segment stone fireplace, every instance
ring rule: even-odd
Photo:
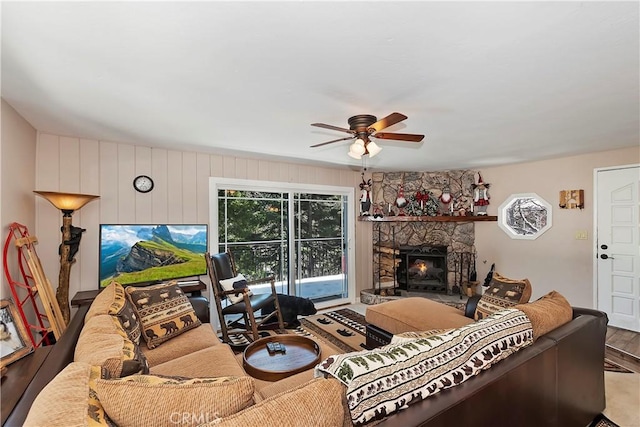
[[[475,263],[475,234],[474,221],[461,218],[452,219],[453,211],[447,205],[439,207],[439,217],[434,220],[426,220],[408,215],[396,216],[400,212],[394,204],[401,185],[406,199],[415,204],[417,192],[438,200],[444,189],[448,188],[456,204],[455,214],[461,215],[470,210],[475,171],[447,171],[435,173],[373,173],[372,178],[373,183],[372,192],[373,205],[383,212],[385,221],[373,221],[373,244],[374,252],[373,267],[374,289],[387,288],[392,287],[417,292],[437,292],[451,294],[457,294],[468,281]],[[393,219],[389,215],[389,209],[393,214]]]

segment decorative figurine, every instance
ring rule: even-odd
[[[379,204],[381,205],[376,205],[374,208],[373,217],[377,219],[382,218],[383,218],[383,204]]]
[[[473,184],[474,194],[474,199],[473,197],[475,215],[480,216],[487,216],[487,207],[489,203],[490,196],[488,191],[490,186],[490,184],[483,182],[482,178],[480,173],[478,173],[478,180],[477,184]]]
[[[372,185],[371,179],[365,181],[364,176],[364,172],[362,175],[362,182],[359,186],[361,190],[361,194],[360,201],[361,208],[360,215],[363,216],[368,216],[370,215],[369,211],[371,207],[371,183]]]
[[[403,185],[402,184],[399,186],[398,195],[395,202],[395,203],[399,210],[398,216],[403,216],[405,215],[404,211],[404,207],[406,207],[408,203],[407,199],[405,198],[404,193]]]
[[[450,206],[453,199],[452,195],[450,194],[450,190],[449,186],[446,186],[443,190],[442,194],[439,198],[440,202],[444,205],[442,211],[443,215],[450,215],[452,211],[450,210]]]

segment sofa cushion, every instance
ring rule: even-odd
[[[532,324],[534,340],[556,328],[571,321],[573,316],[573,310],[569,302],[558,292],[554,290],[543,296],[537,300],[527,304],[520,304],[513,307],[524,312],[530,320]]]
[[[338,427],[344,425],[345,417],[345,410],[343,402],[344,396],[344,388],[339,381],[332,379],[314,379],[291,390],[275,395],[233,415],[210,421],[206,426],[271,426],[276,424],[290,427]]]
[[[241,291],[246,288],[248,291],[248,297],[254,294],[248,289],[247,280],[242,274],[238,274],[237,276],[233,278],[220,280],[220,283],[225,291],[236,290],[240,292],[237,294],[230,294],[226,296],[232,304],[234,304],[243,300],[243,295]]]
[[[143,337],[149,348],[154,348],[164,342],[188,330],[198,327],[201,323],[197,317],[191,303],[174,280],[170,283],[143,287],[136,287],[130,286],[125,289],[130,300],[134,306],[142,325]]]
[[[137,373],[147,373],[149,368],[146,358],[138,346],[131,341],[115,317],[108,315],[96,315],[84,325],[75,348],[74,361],[101,366],[107,369],[110,376],[116,378]]]
[[[170,361],[202,349],[221,344],[221,342],[212,328],[210,324],[203,324],[198,327],[187,331],[177,336],[157,347],[150,349],[146,346],[141,346],[141,349],[145,355],[150,366],[153,367],[168,361]]]
[[[67,366],[45,386],[35,399],[24,422],[24,426],[42,427],[97,426],[114,426],[113,422],[105,415],[103,408],[97,397],[95,390],[97,380],[107,374],[102,368],[79,362],[73,362]]]
[[[223,344],[200,350],[166,362],[151,368],[149,373],[156,375],[191,377],[208,377],[231,376],[245,376],[246,374],[242,367],[237,361],[231,348],[227,345]]]
[[[252,404],[254,391],[253,380],[249,377],[190,378],[136,375],[120,379],[97,381],[97,395],[107,414],[119,427],[155,427],[159,425],[178,425],[185,426],[202,424],[208,421],[233,414]]]
[[[115,286],[111,286],[117,282],[111,282],[113,283],[101,290],[92,302],[85,316],[85,323],[97,315],[102,315],[109,314],[109,310],[112,303],[115,298]]]
[[[532,288],[528,278],[517,280],[507,278],[495,272],[489,285],[478,302],[474,315],[474,319],[477,320],[488,317],[490,315],[506,308],[513,307],[514,305],[528,302],[531,296]]]
[[[398,334],[411,331],[421,331],[437,329],[457,328],[472,323],[473,319],[467,318],[461,310],[426,298],[416,297],[411,297],[391,301],[367,307],[365,317],[367,322],[393,334]]]

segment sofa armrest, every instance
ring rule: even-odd
[[[470,297],[469,297],[465,307],[465,310],[464,315],[469,318],[473,319],[478,302],[480,300],[481,296],[482,295],[474,295]]]
[[[84,319],[90,305],[82,305],[78,309],[60,338],[55,344],[42,364],[37,373],[33,378],[11,413],[5,422],[4,426],[18,426],[23,425],[25,419],[33,402],[42,389],[61,371],[70,363],[73,361],[75,348],[76,344],[84,323]]]

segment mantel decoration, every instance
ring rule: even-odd
[[[95,195],[42,191],[33,191],[47,200],[54,206],[63,212],[63,224],[61,228],[62,234],[62,242],[59,248],[60,262],[60,268],[58,286],[56,292],[56,299],[60,308],[65,323],[68,324],[70,319],[69,290],[69,282],[71,265],[75,262],[75,256],[78,251],[82,233],[87,230],[72,225],[72,215],[74,211],[78,210],[91,201],[100,197]]]
[[[400,221],[408,216],[417,220],[427,220],[431,217],[468,217],[473,216],[473,192],[477,171],[459,170],[452,170],[443,172],[398,172],[372,173],[371,199],[374,206],[379,206],[381,211],[386,217],[397,216]],[[383,218],[380,214],[377,218]]]
[[[489,204],[490,196],[488,191],[490,186],[490,184],[484,182],[480,173],[478,171],[478,181],[473,186],[474,192],[474,196],[473,200],[474,204],[474,214],[480,216],[487,215],[487,208]]]
[[[438,215],[439,204],[435,196],[431,192],[418,190],[416,194],[409,197],[409,202],[406,208],[406,210],[410,216],[434,216]]]
[[[360,214],[362,216],[366,216],[371,215],[369,211],[371,207],[371,187],[372,183],[370,178],[365,182],[364,173],[362,173],[362,181],[359,186],[361,191],[360,204],[361,205]]]
[[[404,216],[405,214],[404,208],[407,206],[408,202],[404,194],[404,188],[402,184],[399,187],[397,197],[395,201],[395,205],[397,206],[399,210],[398,215],[400,216]]]

